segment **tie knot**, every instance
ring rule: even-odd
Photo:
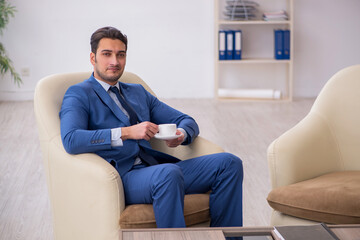
[[[112,86],[111,85],[110,90],[115,93],[119,93],[119,90],[117,86]]]

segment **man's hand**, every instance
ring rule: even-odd
[[[173,147],[171,148],[179,146],[184,140],[184,136],[185,137],[183,133],[179,130],[177,130],[176,133],[176,135],[179,135],[179,137],[171,140],[166,140],[166,143],[168,147]]]
[[[144,139],[148,141],[158,132],[158,125],[155,124],[150,122],[141,122],[141,123],[127,127],[123,127],[122,129],[121,138],[123,141],[129,139],[133,139],[137,140]]]

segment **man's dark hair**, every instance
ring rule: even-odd
[[[117,39],[121,41],[125,44],[125,48],[127,51],[127,45],[128,39],[127,41],[127,36],[121,33],[121,31],[113,27],[104,27],[97,30],[92,34],[90,42],[91,46],[91,50],[94,54],[97,51],[100,40],[104,38]]]

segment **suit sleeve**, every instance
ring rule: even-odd
[[[181,144],[186,145],[191,143],[199,134],[199,129],[198,125],[194,119],[190,116],[179,111],[173,108],[162,102],[152,95],[147,92],[147,97],[151,112],[150,111],[151,117],[151,121],[157,124],[176,123],[178,128],[183,128],[186,132],[188,136],[187,137],[186,141]]]
[[[103,150],[111,149],[111,129],[102,129],[92,130],[88,127],[90,108],[90,103],[88,95],[84,89],[76,85],[69,88],[65,94],[60,113],[59,113],[61,125],[61,135],[63,144],[66,151],[71,154],[88,153]]]

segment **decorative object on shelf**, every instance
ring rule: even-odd
[[[287,11],[281,10],[280,11],[266,12],[263,13],[263,20],[266,21],[284,21],[288,20],[288,16],[286,12]]]
[[[256,14],[258,11],[257,6],[258,8],[259,4],[253,1],[247,0],[227,0],[226,3],[225,12],[224,10],[225,19],[230,20],[252,20],[257,18]]]
[[[11,60],[7,55],[4,47],[2,43],[0,41],[0,75],[2,76],[6,74],[9,71],[15,83],[19,86],[23,83],[19,75],[14,68]],[[14,13],[16,12],[16,8],[8,3],[4,0],[0,0],[0,35],[2,35],[3,31],[8,23],[10,18],[10,17],[14,17]]]

